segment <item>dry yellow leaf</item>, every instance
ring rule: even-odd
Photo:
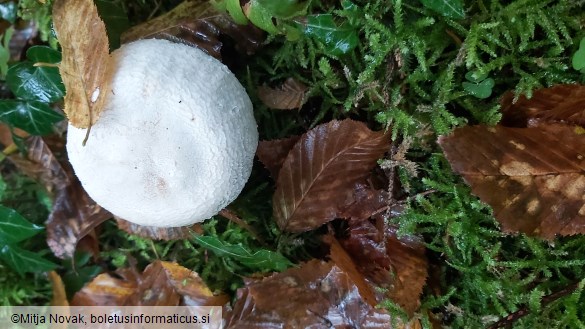
[[[53,17],[55,29],[62,48],[62,61],[59,67],[61,75],[67,91],[65,98],[65,112],[72,125],[79,128],[87,128],[96,122],[107,94],[109,81],[111,77],[109,47],[105,26],[98,14],[97,9],[92,0],[56,0],[53,9]]]
[[[64,284],[60,276],[54,271],[50,271],[48,274],[49,280],[51,281],[52,285],[53,296],[51,302],[51,306],[69,306]]]

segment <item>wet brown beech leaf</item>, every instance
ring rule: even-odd
[[[335,120],[318,126],[304,134],[289,153],[283,164],[278,176],[273,202],[274,217],[282,230],[293,232],[301,232],[314,229],[339,216],[340,209],[352,193],[354,184],[366,178],[377,162],[389,148],[389,135],[382,132],[373,132],[363,123],[350,120],[339,121]]]
[[[334,236],[330,235],[324,235],[323,240],[330,248],[330,252],[329,257],[339,268],[345,272],[354,283],[363,299],[371,306],[374,307],[378,304],[373,288],[366,280],[362,273],[359,272],[353,260],[343,248]]]
[[[454,171],[462,175],[474,193],[493,208],[495,216],[502,225],[503,231],[514,233],[520,232],[549,239],[559,235],[585,234],[585,143],[585,136],[578,127],[566,125],[551,125],[532,128],[487,127],[479,125],[456,129],[451,135],[440,137],[439,142]]]
[[[397,238],[395,226],[385,226],[382,220],[377,221],[376,225],[366,220],[360,221],[350,221],[349,236],[339,242],[352,258],[363,275],[377,286],[387,289],[385,293],[378,295],[379,302],[384,298],[389,298],[399,305],[411,316],[420,307],[420,297],[428,275],[428,264],[424,246],[420,238],[409,236]]]
[[[191,226],[183,227],[155,227],[138,225],[116,217],[118,227],[128,233],[153,240],[163,240],[165,241],[181,239],[186,239],[192,237],[192,231],[201,231],[201,224],[195,224]]]
[[[226,328],[292,328],[391,328],[391,320],[389,315],[382,310],[373,307],[364,301],[356,285],[346,273],[333,263],[313,260],[302,265],[260,280],[248,282],[246,287],[238,290],[236,301],[230,314],[226,314],[227,318]]]
[[[106,97],[112,72],[110,62],[108,39],[104,23],[99,17],[97,9],[92,0],[56,0],[53,6],[53,20],[55,30],[62,48],[62,61],[59,66],[60,73],[67,91],[65,98],[65,112],[71,124],[79,128],[87,128],[96,122]]]
[[[27,149],[26,157],[22,157],[19,153],[7,157],[21,172],[44,185],[47,190],[52,193],[63,189],[71,183],[69,175],[53,151],[49,147],[43,138],[39,136],[31,136],[25,140],[25,145]],[[57,152],[64,152],[64,146],[60,145],[60,150],[54,150]]]
[[[279,88],[272,88],[265,86],[258,87],[258,96],[264,105],[272,109],[288,110],[300,108],[306,100],[306,94],[308,87],[302,83],[293,78],[288,78]]]
[[[96,277],[74,296],[72,305],[97,306],[109,305],[126,306],[177,306],[181,305],[190,306],[224,306],[230,299],[225,295],[214,295],[210,289],[206,286],[198,274],[175,263],[160,261],[155,261],[145,268],[143,273],[139,274],[133,270],[126,269],[117,273],[118,279],[113,275],[105,273]]]
[[[71,258],[75,252],[78,243],[98,226],[106,220],[112,217],[112,215],[92,200],[83,189],[77,178],[71,178],[72,182],[66,187],[58,191],[54,203],[53,208],[49,216],[46,224],[47,236],[47,243],[55,255],[60,258]],[[95,250],[97,246],[91,246],[90,249]],[[97,244],[97,240],[94,240],[92,244]]]
[[[260,161],[269,172],[274,179],[278,178],[278,174],[288,154],[295,144],[299,140],[300,136],[293,136],[288,138],[266,141],[260,141],[256,153]]]
[[[112,306],[131,305],[127,302],[133,294],[135,294],[139,279],[133,271],[125,269],[123,270],[118,270],[115,275],[104,273],[98,275],[89,282],[79,291],[75,294],[71,301],[71,306]]]
[[[122,42],[126,43],[140,39],[150,38],[165,39],[201,48],[215,58],[222,60],[221,51],[223,46],[222,37],[227,36],[233,40],[237,51],[243,54],[252,54],[261,44],[264,38],[264,33],[250,24],[246,25],[237,25],[228,14],[217,11],[211,1],[197,0],[188,0],[183,2],[168,13],[131,28],[122,35]]]
[[[542,121],[562,121],[570,124],[585,125],[585,91],[585,86],[579,85],[566,85],[562,84],[547,88],[540,89],[535,91],[530,99],[524,96],[520,96],[516,102],[513,102],[514,96],[512,92],[506,93],[501,101],[503,114],[502,125],[517,127],[526,127]]]
[[[338,217],[355,220],[364,220],[376,215],[381,215],[385,213],[388,208],[389,198],[387,191],[372,188],[365,184],[358,181],[353,188],[353,193],[349,196],[344,205],[340,210]]]

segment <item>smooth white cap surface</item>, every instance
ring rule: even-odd
[[[216,214],[239,195],[251,172],[253,159],[258,141],[258,133],[251,102],[244,89],[227,67],[199,49],[163,40],[148,39],[126,44],[112,54],[118,66],[111,85],[107,98],[105,107],[98,120],[92,128],[86,145],[82,146],[87,130],[69,126],[67,144],[69,159],[84,188],[97,203],[117,216],[140,225],[166,227],[183,226],[202,221]]]

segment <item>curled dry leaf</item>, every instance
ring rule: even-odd
[[[77,178],[72,178],[72,183],[57,192],[53,207],[46,224],[47,236],[47,243],[55,255],[60,258],[71,258],[75,252],[77,245],[82,239],[90,234],[95,228],[106,220],[112,217],[110,213],[94,202],[83,189]],[[91,237],[89,238],[93,239],[90,249],[94,252],[97,248],[97,240]]]
[[[579,85],[557,85],[552,87],[540,89],[534,92],[530,100],[524,96],[520,96],[516,102],[513,102],[514,96],[512,92],[507,92],[501,100],[503,117],[502,124],[506,126],[517,127],[525,127],[546,121],[562,121],[570,124],[585,125],[585,108],[582,106],[585,102],[585,86]]]
[[[126,221],[120,218],[116,218],[118,227],[128,233],[153,240],[163,240],[165,241],[181,239],[186,239],[192,237],[192,232],[202,232],[201,224],[196,224],[186,227],[156,227],[139,225]]]
[[[289,78],[278,88],[272,88],[265,86],[258,87],[258,96],[264,105],[272,109],[276,109],[287,110],[300,108],[305,103],[306,99],[307,86],[293,78]]]
[[[51,271],[47,274],[52,285],[52,292],[53,294],[50,305],[53,306],[69,306],[69,304],[66,293],[64,284],[62,279],[55,271]]]
[[[112,73],[110,62],[108,39],[104,23],[100,18],[96,7],[92,0],[56,0],[53,7],[53,20],[55,30],[62,48],[62,63],[58,66],[67,91],[65,98],[65,112],[71,124],[78,128],[87,128],[96,122],[102,108],[107,94]]]
[[[377,328],[391,328],[391,320],[389,315],[382,310],[373,307],[363,300],[357,287],[349,275],[333,263],[313,260],[297,268],[293,268],[260,280],[249,282],[246,287],[238,290],[236,302],[231,313],[226,315],[226,328]]]
[[[377,221],[375,225],[365,219],[361,221],[350,221],[349,233],[348,237],[340,241],[341,244],[355,262],[362,274],[377,286],[387,289],[383,296],[378,296],[379,300],[383,298],[390,298],[411,315],[420,307],[420,297],[428,275],[428,264],[424,246],[419,238],[410,236],[398,238],[396,234],[396,228],[391,226],[385,226],[383,220]]]
[[[289,153],[283,164],[278,176],[276,189],[273,199],[274,216],[280,229],[291,232],[301,232],[314,229],[329,221],[339,217],[340,209],[353,192],[354,185],[369,175],[371,169],[375,166],[377,161],[389,149],[389,135],[382,132],[374,132],[367,128],[365,124],[350,120],[334,121],[316,127],[302,136]]]
[[[125,32],[122,36],[122,41],[125,43],[140,39],[149,38],[165,39],[201,48],[214,57],[221,60],[221,51],[224,44],[220,41],[222,34],[230,37],[235,43],[236,50],[245,54],[252,54],[261,44],[264,38],[264,34],[252,25],[237,25],[227,14],[220,12],[213,6],[212,1],[194,0],[186,0],[169,12],[132,28]]]
[[[256,153],[260,161],[269,172],[274,179],[278,178],[278,174],[288,154],[295,144],[299,140],[300,136],[292,136],[292,137],[281,139],[266,141],[260,141]]]
[[[560,125],[536,128],[522,128],[471,126],[456,129],[451,135],[440,137],[439,142],[454,171],[462,175],[474,193],[493,208],[495,216],[502,225],[504,232],[519,232],[551,239],[556,235],[585,234],[585,143],[585,137],[576,126]]]
[[[43,184],[47,190],[52,193],[63,189],[71,183],[71,181],[67,172],[43,138],[39,136],[31,136],[25,140],[25,145],[27,149],[26,159],[19,154],[10,155],[8,158],[18,169],[26,175]],[[63,145],[60,145],[61,150],[55,150],[58,152],[64,149]]]
[[[72,300],[72,305],[79,306],[102,306],[106,305],[127,306],[177,306],[181,305],[188,306],[224,306],[229,300],[226,295],[214,295],[201,279],[198,274],[175,263],[160,261],[155,261],[146,268],[143,273],[139,274],[132,270],[126,269],[116,274],[122,278],[117,278],[107,273],[101,274],[95,278],[77,293]]]

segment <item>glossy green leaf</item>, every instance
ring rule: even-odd
[[[225,3],[226,9],[234,21],[238,24],[247,24],[248,20],[244,14],[239,0],[226,0]]]
[[[0,205],[0,245],[17,243],[33,236],[43,230],[43,228],[31,223],[19,214],[16,210]]]
[[[17,7],[15,2],[13,1],[10,1],[6,2],[0,3],[0,18],[1,18],[11,23],[15,23],[15,22],[17,15]]]
[[[281,31],[274,25],[272,12],[267,9],[257,0],[252,0],[245,6],[245,14],[250,21],[256,26],[272,34],[277,34]]]
[[[38,66],[34,67],[33,62],[25,61],[12,66],[8,70],[6,78],[8,86],[17,97],[24,100],[39,101],[47,103],[57,101],[64,97],[65,93],[65,88],[60,76],[58,68],[54,67]]]
[[[269,270],[282,271],[293,265],[289,260],[279,253],[264,249],[252,252],[239,244],[236,245],[227,243],[218,239],[217,237],[209,236],[203,236],[195,235],[194,240],[204,248],[213,252],[218,256],[229,257],[253,270]]]
[[[581,70],[585,69],[585,37],[581,39],[580,43],[579,48],[572,58],[572,65],[575,70]]]
[[[109,46],[111,51],[120,47],[120,35],[130,27],[130,22],[122,6],[120,6],[120,1],[110,0],[96,0],[95,2],[100,18],[103,20],[106,27],[106,31],[108,36]]]
[[[465,16],[462,0],[420,0],[421,3],[426,7],[446,17],[457,19],[463,19]]]
[[[357,32],[355,28],[347,23],[339,25],[335,23],[331,14],[322,14],[318,15],[312,15],[307,17],[307,23],[305,29],[305,34],[313,37],[324,45],[326,51],[331,54],[338,56],[347,53],[356,47],[359,41]]]
[[[284,19],[299,16],[305,14],[308,2],[300,2],[296,0],[258,0],[259,3],[275,17]]]
[[[52,262],[47,260],[37,253],[22,249],[16,246],[10,245],[5,245],[0,250],[0,260],[21,275],[27,272],[43,272],[55,269],[58,266]]]
[[[63,116],[55,111],[45,103],[41,102],[33,101],[5,100],[0,100],[0,121],[7,123],[13,126],[24,130],[33,135],[42,135],[50,133],[53,131],[53,124],[64,119]]]
[[[33,46],[28,49],[26,53],[27,57],[31,62],[36,63],[57,63],[61,62],[62,57],[60,52],[51,48],[47,46]]]

